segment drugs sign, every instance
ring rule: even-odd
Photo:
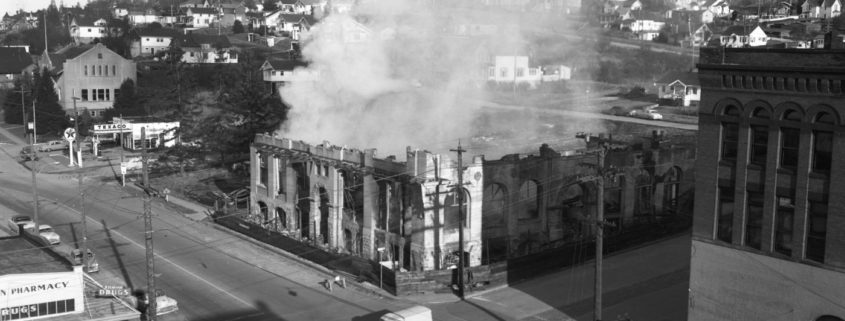
[[[126,296],[130,295],[129,291],[126,287],[120,286],[116,286],[106,285],[97,291],[97,297],[122,296]]]

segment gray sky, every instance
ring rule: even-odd
[[[50,5],[50,0],[0,0],[0,16],[3,13],[13,13],[20,9],[27,11],[32,11],[45,8]],[[64,0],[64,6],[70,6],[74,5],[78,2],[83,7],[89,0]],[[61,4],[61,0],[56,0],[57,5]]]

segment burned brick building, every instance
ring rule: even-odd
[[[425,151],[407,149],[407,162],[397,162],[394,157],[377,158],[374,150],[354,150],[325,143],[318,145],[258,134],[250,148],[251,180],[250,212],[248,219],[270,230],[281,232],[290,237],[315,244],[329,250],[344,252],[374,260],[395,262],[401,268],[411,271],[436,270],[453,266],[458,256],[459,203],[457,196],[458,191],[463,192],[465,254],[471,266],[481,265],[482,189],[484,176],[481,156],[464,163],[463,186],[459,189],[457,164],[444,155],[438,155]]]
[[[557,152],[543,144],[536,155],[506,155],[499,160],[484,160],[484,185],[482,205],[482,235],[484,263],[528,254],[593,235],[595,228],[589,217],[595,217],[597,201],[596,184],[580,179],[595,171],[584,164],[596,164],[596,157],[579,151]],[[694,183],[692,173],[695,157],[694,144],[669,143],[660,131],[639,143],[616,144],[606,157],[606,165],[618,168],[622,174],[616,179],[605,183],[604,206],[606,220],[611,224],[608,232],[612,233],[634,224],[649,223],[679,215],[682,205],[691,206]],[[684,215],[692,215],[688,210]]]

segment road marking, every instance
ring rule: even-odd
[[[236,296],[230,292],[225,290],[196,274],[186,269],[172,261],[158,254],[154,254],[154,255],[177,268],[199,280],[207,284],[217,290],[231,297],[249,307],[254,307],[253,305],[245,301],[241,298]],[[119,236],[123,238],[132,244],[142,249],[145,249],[145,247],[131,239],[119,232],[114,230],[110,230],[110,232]],[[90,221],[97,226],[103,228],[102,224],[91,217],[85,217]],[[69,207],[72,211],[76,213],[82,215],[79,211],[71,207]]]
[[[253,307],[253,305],[245,301],[241,298],[224,289],[223,289],[198,275],[186,269],[172,261],[157,254],[153,254],[166,262],[171,264],[177,268],[199,280],[205,283],[219,291],[231,297],[249,307]],[[111,230],[110,232],[116,234],[125,239],[134,245],[142,249],[146,248],[135,241],[128,238],[121,233],[116,231]]]

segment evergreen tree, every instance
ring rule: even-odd
[[[37,128],[40,133],[58,135],[69,126],[69,121],[58,100],[55,90],[51,72],[46,67],[39,72],[37,70],[34,75],[34,90],[36,102],[36,116]]]
[[[130,79],[126,79],[121,85],[119,90],[119,94],[116,94],[115,101],[112,108],[105,111],[103,115],[104,119],[109,120],[117,116],[143,116],[148,115],[147,111],[143,108],[142,99],[137,95],[134,81]]]
[[[276,0],[265,0],[263,3],[263,11],[266,12],[270,12],[274,11],[278,9],[278,7],[276,3]]]
[[[233,25],[233,33],[237,34],[244,33],[244,29],[243,25],[240,20],[235,20],[234,24]]]
[[[31,87],[26,80],[19,78],[15,80],[13,90],[8,92],[3,103],[4,119],[7,124],[22,124],[22,120],[21,113],[22,113],[21,100],[22,95],[20,91],[22,87],[26,90]],[[30,112],[29,107],[32,101],[32,95],[28,92],[24,92],[24,104],[23,108],[27,110],[23,112]]]

